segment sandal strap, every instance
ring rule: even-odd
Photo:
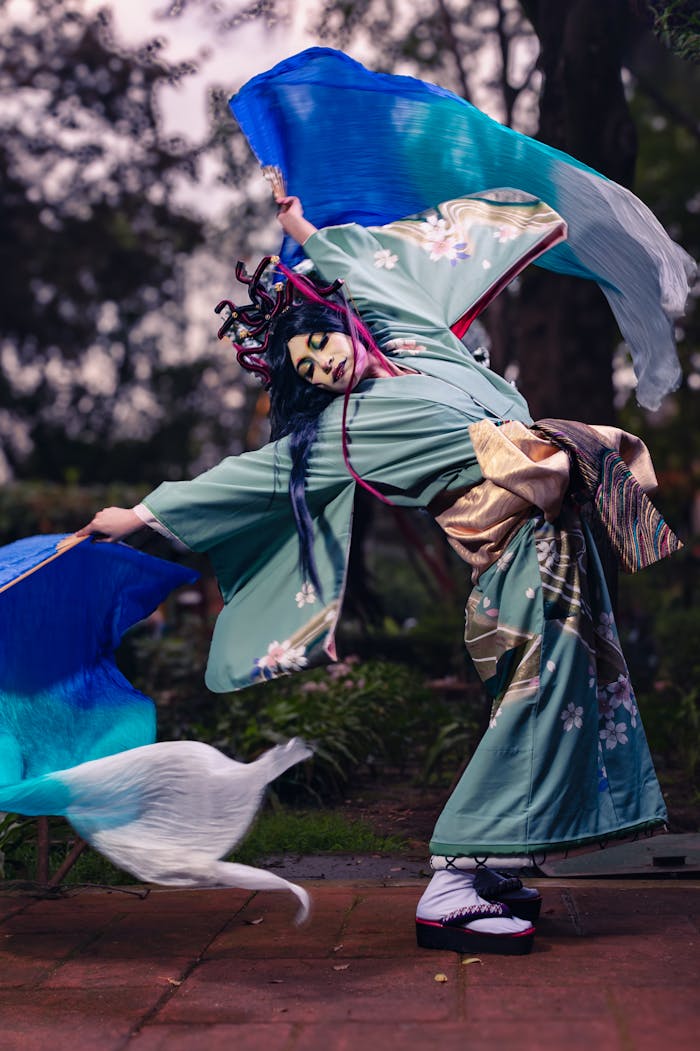
[[[447,926],[461,926],[467,923],[478,919],[493,918],[512,918],[511,910],[504,904],[499,902],[483,903],[465,906],[451,912],[441,918],[440,923]]]

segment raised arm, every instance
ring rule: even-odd
[[[470,321],[525,266],[565,236],[565,224],[551,208],[536,199],[513,190],[497,190],[443,203],[417,216],[378,227],[363,227],[355,223],[325,228],[308,235],[303,248],[325,280],[343,277],[360,312],[370,324],[393,318],[411,326],[419,335],[428,330],[455,329],[460,336]],[[456,328],[464,318],[460,331]]]
[[[279,210],[277,218],[285,233],[301,246],[313,234],[317,232],[317,228],[304,217],[303,207],[299,198],[295,196],[275,197]]]
[[[111,541],[121,540],[144,526],[144,522],[133,509],[110,507],[97,512],[91,521],[76,532],[77,536],[99,535]]]

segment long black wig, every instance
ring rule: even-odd
[[[349,329],[353,326],[344,308],[314,301],[307,301],[294,306],[281,316],[276,324],[266,355],[273,376],[269,392],[271,435],[273,441],[288,436],[292,464],[289,481],[289,493],[299,540],[299,564],[303,579],[309,581],[320,595],[322,591],[313,551],[313,526],[306,498],[305,480],[312,447],[318,435],[322,413],[338,395],[314,386],[299,376],[292,364],[288,351],[288,341],[296,335],[333,332],[345,332],[352,340],[359,337]],[[360,332],[359,336],[363,343],[367,342]]]

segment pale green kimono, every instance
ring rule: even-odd
[[[483,418],[531,422],[524,399],[505,380],[475,362],[451,328],[465,314],[469,320],[534,257],[564,237],[565,225],[549,207],[515,190],[500,190],[446,203],[431,212],[379,228],[349,225],[317,231],[303,247],[323,279],[343,278],[352,301],[382,349],[417,374],[361,382],[350,397],[348,423],[351,462],[359,475],[399,505],[426,508],[437,495],[461,492],[483,480],[467,428]],[[634,734],[614,729],[615,745],[598,718],[598,693],[601,688],[608,713],[607,682],[597,679],[591,632],[573,621],[592,616],[588,598],[545,633],[546,606],[537,554],[543,541],[562,544],[560,530],[554,539],[534,514],[507,549],[511,556],[483,574],[478,595],[487,628],[466,641],[496,702],[492,724],[438,823],[431,849],[440,854],[511,854],[600,840],[661,822],[665,813],[634,705]],[[301,578],[298,566],[298,542],[287,491],[290,463],[286,439],[227,460],[190,482],[164,483],[144,501],[151,512],[190,548],[209,554],[225,600],[214,634],[205,681],[212,690],[225,691],[306,667],[334,652],[334,634],[341,608],[350,542],[355,483],[344,466],[341,449],[341,401],[326,409],[307,475],[307,498],[315,529],[315,554],[323,596]],[[595,586],[599,609],[611,618],[609,600],[596,561]],[[619,775],[625,791],[609,788],[610,769],[624,753]],[[580,571],[590,542],[585,538],[570,569]],[[502,618],[489,596],[489,586],[503,593]],[[520,682],[519,668],[525,667],[527,683]],[[600,757],[606,745],[607,773]]]

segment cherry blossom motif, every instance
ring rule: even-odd
[[[604,730],[599,731],[600,740],[605,742],[606,749],[611,750],[615,748],[618,744],[624,744],[628,743],[628,738],[626,734],[627,726],[623,723],[616,723],[609,719]]]
[[[570,702],[561,714],[561,718],[564,722],[564,732],[570,732],[573,728],[580,729],[582,726],[583,706],[575,706],[573,702]]]
[[[492,267],[492,263],[488,260],[484,258],[481,265],[484,270],[488,270]]]
[[[589,689],[596,685],[596,669],[593,663],[590,661],[588,668],[588,674],[589,678],[588,683]]]
[[[515,556],[513,551],[507,551],[497,560],[496,565],[497,571],[502,572],[506,570]]]
[[[601,613],[597,630],[598,634],[609,641],[613,641],[616,636],[616,630],[614,617],[612,613]]]
[[[501,244],[506,243],[517,238],[520,234],[520,231],[514,226],[504,224],[494,231],[493,237]]]
[[[393,270],[398,260],[398,256],[393,254],[389,249],[385,248],[377,250],[374,254],[374,266],[377,268],[384,268],[388,270]]]
[[[293,647],[289,640],[279,642],[275,640],[269,644],[267,654],[256,661],[257,667],[263,671],[278,672],[282,673],[300,670],[308,664],[303,647]]]
[[[556,544],[554,539],[541,539],[536,542],[537,557],[540,567],[549,570],[558,561],[557,557]]]
[[[438,261],[446,258],[454,267],[458,259],[467,259],[470,255],[467,242],[458,242],[455,235],[448,228],[446,221],[436,215],[428,216],[423,227],[425,243],[423,245],[424,249],[430,254],[431,261]]]
[[[314,585],[305,580],[300,591],[296,593],[295,599],[297,607],[301,609],[305,604],[315,604],[317,596]]]
[[[636,717],[638,712],[631,689],[631,683],[627,676],[620,674],[615,682],[598,689],[599,712],[606,721],[614,721],[616,710],[622,706],[630,713],[632,728],[636,727]]]
[[[502,704],[497,710],[491,717],[489,723],[489,728],[492,729],[496,728],[498,720],[503,710]]]
[[[630,697],[630,693],[631,685],[628,677],[620,674],[615,682],[607,685],[605,689],[610,697],[612,706],[616,708],[622,703],[629,710],[628,704]]]
[[[381,348],[387,353],[392,353],[401,352],[410,355],[416,355],[426,351],[426,347],[418,343],[417,340],[408,338],[397,338],[389,341]]]

